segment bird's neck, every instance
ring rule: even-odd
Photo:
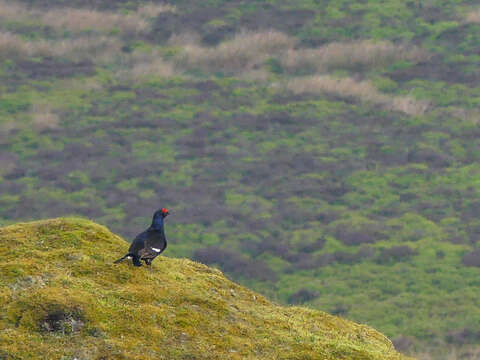
[[[152,221],[151,228],[155,229],[156,230],[163,230],[164,224],[164,218],[161,216],[155,216]]]

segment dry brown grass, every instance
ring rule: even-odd
[[[183,48],[183,47],[197,44],[201,42],[201,37],[198,33],[188,32],[184,32],[182,33],[176,34],[172,34],[168,41],[168,44],[173,47]]]
[[[161,54],[155,52],[150,53],[134,53],[127,61],[127,69],[118,71],[116,75],[121,79],[136,82],[140,82],[152,77],[156,77],[169,78],[175,76],[181,75],[181,72],[172,64],[162,59]]]
[[[109,12],[102,12],[86,9],[80,9],[66,8],[64,9],[53,9],[41,15],[40,21],[55,28],[73,30],[71,31],[92,30],[100,32],[109,32],[117,29],[129,34],[136,34],[145,31],[148,27],[148,22],[136,14],[130,14],[126,15]]]
[[[341,68],[350,68],[358,66],[364,66],[373,67],[386,64],[393,61],[406,60],[416,62],[427,60],[430,55],[424,50],[415,46],[397,45],[387,41],[372,42],[368,40],[351,43],[340,43],[336,42],[314,49],[289,49],[281,59],[282,63],[287,69],[295,71],[303,67],[312,67],[319,71],[326,71],[330,68],[334,67]]]
[[[262,67],[266,59],[270,57],[277,57],[288,71],[293,72],[306,67],[313,68],[315,72],[324,72],[334,67],[339,68],[352,68],[360,66],[373,67],[387,64],[394,61],[403,60],[418,62],[427,60],[430,56],[427,51],[415,46],[397,45],[387,41],[361,41],[353,43],[333,43],[314,49],[296,49],[297,41],[293,38],[276,31],[267,31],[259,33],[243,32],[215,47],[204,47],[197,45],[199,40],[197,35],[189,33],[171,36],[170,44],[184,49],[183,56],[179,62],[185,66],[201,68],[207,71],[223,71],[229,73],[239,73]]]
[[[0,59],[4,59],[8,58],[17,57],[28,52],[28,49],[25,43],[22,39],[15,35],[11,33],[5,32],[0,32]]]
[[[21,19],[29,17],[31,12],[27,7],[22,4],[16,3],[9,1],[0,0],[0,17],[5,18],[12,20],[13,19]]]
[[[275,31],[267,31],[259,33],[247,32],[242,32],[238,34],[232,39],[212,48],[198,46],[193,43],[181,43],[184,48],[183,56],[180,63],[188,67],[194,67],[201,68],[208,71],[221,71],[229,73],[236,73],[250,70],[262,65],[267,58],[285,51],[294,45],[294,40],[290,37],[282,33]],[[186,41],[183,37],[182,41]]]
[[[264,82],[268,81],[271,76],[271,72],[270,74],[266,69],[262,68],[260,69],[254,69],[245,71],[239,74],[240,79],[241,78],[249,81]]]
[[[468,23],[480,23],[480,8],[477,8],[468,13],[465,18],[465,22]]]
[[[41,131],[49,129],[58,129],[60,120],[58,115],[56,114],[51,106],[47,104],[33,104],[31,108],[31,115],[34,128],[38,131]]]
[[[361,101],[373,103],[389,109],[403,112],[409,115],[421,115],[428,109],[429,103],[417,100],[409,96],[392,96],[380,93],[372,84],[367,81],[356,81],[351,78],[336,78],[326,75],[318,75],[309,77],[297,78],[286,82],[286,88],[297,94],[305,93],[318,94],[330,94],[345,98],[354,98]]]
[[[59,56],[74,60],[91,59],[101,61],[99,60],[111,59],[116,53],[120,52],[121,46],[121,42],[115,39],[108,37],[84,37],[72,40],[52,41],[47,40],[31,41],[26,40],[19,36],[8,32],[0,32],[0,58],[6,58],[40,56]]]
[[[163,12],[170,12],[175,13],[177,8],[173,5],[169,4],[162,4],[148,3],[138,8],[137,13],[139,15],[143,17],[150,18],[152,18]]]
[[[93,30],[99,32],[108,32],[116,30],[132,35],[147,31],[150,25],[149,19],[153,18],[163,11],[175,12],[175,7],[167,4],[158,4],[148,3],[141,7],[135,12],[128,14],[124,14],[86,9],[68,8],[54,8],[47,11],[43,11],[39,9],[27,7],[23,5],[9,1],[0,0],[0,17],[9,20],[24,20],[28,19],[34,21],[59,29],[67,29],[72,31]]]

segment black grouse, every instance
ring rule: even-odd
[[[164,228],[164,218],[169,215],[169,211],[165,208],[162,208],[154,213],[151,226],[146,230],[138,235],[131,244],[127,254],[113,263],[118,263],[126,258],[131,258],[135,266],[142,266],[141,260],[145,261],[145,265],[151,265],[152,261],[166,249],[167,243]]]

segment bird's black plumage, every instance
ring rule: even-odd
[[[127,254],[113,263],[117,263],[126,258],[131,258],[135,266],[141,266],[141,260],[145,261],[146,265],[151,265],[152,261],[165,250],[167,246],[167,242],[164,229],[164,219],[169,213],[167,209],[163,208],[154,213],[151,226],[143,232],[136,236],[136,237],[132,243]]]

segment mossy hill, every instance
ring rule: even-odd
[[[136,268],[128,264],[112,265],[112,260],[124,253],[128,243],[101,226],[87,220],[68,218],[26,223],[0,228],[0,359],[239,359],[346,359],[365,360],[407,359],[395,351],[391,342],[382,334],[367,326],[360,325],[322,312],[299,307],[282,307],[269,302],[262,296],[228,280],[220,271],[186,259],[159,258],[151,268]]]

